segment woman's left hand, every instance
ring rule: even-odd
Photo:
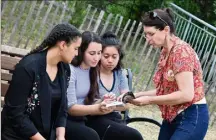
[[[139,97],[130,101],[130,103],[138,106],[146,105],[150,104],[150,97],[148,96],[142,96],[140,97]]]

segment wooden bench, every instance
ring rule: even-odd
[[[29,52],[28,50],[17,48],[12,47],[4,45],[2,45],[1,56],[1,108],[4,104],[4,98],[8,88],[11,80],[12,78],[12,74],[16,64],[20,61],[21,58]]]

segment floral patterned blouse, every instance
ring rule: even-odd
[[[168,56],[167,60],[165,60],[165,57],[166,51],[164,48],[161,52],[160,59],[158,63],[158,68],[153,78],[154,83],[156,87],[157,92],[156,93],[157,96],[162,95],[170,94],[174,92],[179,90],[178,87],[177,83],[175,79],[175,75],[178,73],[186,71],[193,72],[194,86],[194,97],[192,101],[190,102],[185,103],[176,105],[159,105],[159,107],[162,113],[162,117],[166,120],[170,121],[171,122],[177,115],[179,110],[185,109],[194,103],[200,100],[204,97],[204,85],[202,77],[202,71],[200,62],[198,57],[196,53],[191,47],[190,45],[180,39],[176,37],[174,43],[174,44]]]

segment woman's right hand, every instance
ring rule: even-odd
[[[139,106],[141,106],[150,104],[150,96],[143,96],[139,97],[130,101],[129,103]]]
[[[101,115],[107,114],[113,112],[115,110],[116,106],[108,107],[106,107],[107,101],[104,101],[99,104],[99,108]]]

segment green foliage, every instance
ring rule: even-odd
[[[141,16],[146,12],[153,9],[160,7],[162,3],[161,0],[156,0],[152,1],[148,0],[149,1],[139,0],[118,0],[108,5],[107,4],[106,10],[115,14],[119,13],[124,17],[124,21],[123,24],[126,24],[127,20],[130,19],[140,21]]]
[[[87,3],[83,3],[83,1],[68,1],[68,8],[72,9],[73,13],[71,20],[70,18],[70,23],[76,26],[77,27],[79,27],[81,25],[82,21],[84,18],[86,14],[86,9],[88,5]]]
[[[85,12],[85,8],[87,4],[90,4],[99,9],[107,11],[108,13],[119,14],[123,16],[124,18],[123,24],[126,24],[127,20],[130,19],[139,21],[141,16],[144,12],[163,7],[168,7],[170,2],[172,2],[189,12],[209,23],[212,24],[216,24],[216,0],[201,1],[199,0],[99,0],[101,1],[87,0],[80,1],[76,0],[78,1],[72,1],[71,3],[75,2],[80,3],[76,5],[76,8],[80,10],[76,10],[76,13],[80,11],[81,15],[83,14],[83,9]],[[78,23],[79,20],[78,20],[74,23]],[[82,16],[81,16],[77,18],[81,18]]]
[[[199,0],[192,0],[194,1],[190,0],[165,0],[165,5],[166,7],[169,6],[169,3],[172,2],[180,7],[196,16],[201,19],[211,24],[214,24],[216,21],[216,13],[214,12],[216,8],[216,6],[214,6],[214,4],[216,0],[212,1],[214,0],[207,0],[203,1]]]

